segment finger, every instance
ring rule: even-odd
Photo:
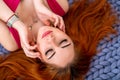
[[[28,49],[30,50],[33,50],[37,48],[37,45],[35,44],[30,46],[29,47]]]
[[[28,43],[24,43],[23,47],[26,49],[31,50],[33,50],[37,48],[37,45],[36,44],[32,45],[31,45]]]
[[[65,32],[65,25],[63,20],[60,16],[60,22],[59,27],[61,30]]]
[[[43,23],[48,26],[50,25],[50,24],[49,20],[47,20]]]
[[[65,29],[65,27],[63,27],[60,29],[64,32],[66,32]]]
[[[27,57],[35,58],[39,56],[39,52],[36,52],[36,47],[35,49],[36,45],[33,49],[33,46],[32,48],[24,46],[23,49]],[[33,55],[33,53],[34,53],[34,54]]]
[[[32,58],[36,58],[40,56],[39,52],[35,52],[30,50],[24,49],[25,55],[28,57]]]
[[[56,21],[51,18],[49,19],[48,20],[50,24],[49,26],[55,27],[54,26],[54,21]]]
[[[27,52],[26,53],[30,54],[29,53],[37,53],[38,56],[40,54],[36,52],[35,52],[37,48],[37,45],[35,43],[33,46],[27,45],[26,47],[25,45],[23,49]],[[33,54],[35,55],[37,54]]]
[[[59,18],[57,17],[55,17],[54,25],[55,27],[58,26],[59,20]]]
[[[53,23],[55,22],[55,19],[51,17],[49,21]]]

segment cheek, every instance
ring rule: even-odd
[[[38,39],[40,40],[37,41],[38,47],[39,48],[37,49],[42,50],[42,48],[44,48],[46,44],[44,43],[46,43],[45,40]]]
[[[45,48],[44,44],[42,44],[38,46],[38,50],[39,50],[41,54],[41,58],[43,59],[44,62],[45,56],[44,52],[45,54]]]
[[[46,46],[44,45],[46,44],[40,44],[38,47],[39,50],[42,54],[44,51]]]

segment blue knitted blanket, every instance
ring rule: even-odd
[[[0,55],[4,55],[9,53],[9,51],[7,51],[0,43]]]
[[[110,39],[104,38],[100,43],[97,48],[97,50],[102,49],[96,56],[95,55],[91,62],[90,69],[87,74],[86,77],[86,79],[84,80],[120,80],[120,23],[117,24],[114,25],[114,26],[118,33],[117,35],[110,35]],[[117,15],[120,20],[120,0],[108,0],[111,4],[112,8],[117,11]]]

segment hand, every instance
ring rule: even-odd
[[[42,12],[38,14],[40,20],[46,25],[50,26],[51,24],[51,22],[54,26],[55,27],[59,28],[60,29],[65,32],[65,27],[64,22],[62,17],[50,11],[46,12],[45,13],[43,12]],[[48,12],[49,12],[49,13],[48,14]]]
[[[39,55],[39,52],[34,52],[34,50],[35,50],[37,46],[36,45],[32,45],[28,44],[31,42],[28,40],[28,30],[26,26],[20,21],[18,21],[14,23],[13,26],[15,27],[19,34],[21,43],[21,46],[24,51],[26,56],[28,57],[35,58],[39,57],[40,53]]]
[[[34,5],[36,13],[39,19],[46,25],[50,26],[52,22],[54,25],[54,27],[58,27],[60,29],[65,32],[65,25],[62,17],[56,14],[51,11],[46,7],[44,6],[46,5],[42,5],[44,4],[40,1],[42,0],[33,0]]]

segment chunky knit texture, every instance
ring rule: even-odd
[[[0,43],[0,55],[4,55],[9,53],[9,51],[7,51]]]
[[[87,74],[86,77],[86,79],[84,80],[120,80],[120,23],[113,25],[114,27],[117,31],[118,32],[117,35],[110,35],[110,39],[106,38],[105,38],[101,41],[100,42],[100,43],[97,48],[97,50],[101,50],[100,51],[96,56],[94,56],[91,62],[90,69]],[[117,15],[120,20],[120,0],[108,0],[111,4],[112,8],[117,11]]]

